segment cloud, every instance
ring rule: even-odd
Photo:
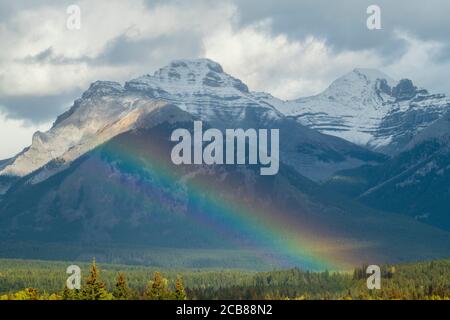
[[[153,71],[174,59],[185,58],[208,57],[222,64],[227,72],[242,79],[253,90],[266,91],[285,99],[318,93],[336,78],[356,67],[376,67],[397,78],[407,77],[432,91],[450,92],[450,80],[446,72],[450,66],[450,20],[446,15],[450,8],[450,4],[437,0],[429,0],[426,6],[419,0],[406,2],[385,0],[376,1],[381,8],[382,30],[370,31],[366,28],[366,9],[373,1],[365,0],[327,1],[321,0],[288,1],[254,0],[239,1],[235,0],[212,1],[144,0],[125,1],[119,0],[64,0],[56,2],[48,0],[27,1],[23,0],[10,1],[0,0],[0,36],[2,43],[0,54],[0,112],[4,113],[0,121],[0,127],[6,118],[15,123],[14,130],[22,128],[18,123],[37,124],[50,122],[65,109],[95,80],[112,80],[122,82]],[[70,30],[66,28],[67,6],[74,3],[81,7],[81,30]]]
[[[125,81],[142,74],[150,72],[176,58],[203,56],[202,40],[204,36],[221,25],[230,22],[236,8],[226,2],[212,4],[208,1],[177,2],[147,2],[140,0],[129,2],[118,0],[105,0],[89,1],[85,0],[77,2],[81,10],[81,30],[68,30],[66,25],[68,1],[44,5],[41,0],[37,6],[24,7],[21,2],[16,6],[2,4],[10,11],[10,18],[0,23],[0,38],[2,38],[2,49],[0,53],[0,94],[4,112],[14,116],[22,116],[32,121],[41,121],[43,117],[55,115],[47,111],[38,116],[38,110],[45,109],[30,103],[28,107],[37,110],[26,112],[13,101],[22,100],[30,101],[36,97],[41,97],[39,101],[58,102],[72,93],[86,89],[92,81],[101,80]],[[53,104],[48,106],[56,111],[62,107]],[[53,98],[59,94],[61,99]]]
[[[372,51],[346,51],[336,52],[329,46],[325,40],[310,36],[302,41],[292,41],[284,34],[273,35],[272,30],[272,24],[270,19],[265,21],[236,30],[229,26],[217,32],[211,34],[204,42],[206,56],[222,63],[226,71],[245,80],[253,90],[266,91],[285,99],[292,99],[301,96],[316,94],[325,88],[335,78],[358,66],[374,67],[380,65],[380,60]]]
[[[450,2],[439,0],[430,0],[425,3],[420,0],[403,1],[381,0],[344,0],[340,1],[320,0],[280,0],[275,2],[271,0],[248,0],[244,1],[234,0],[235,4],[239,7],[239,25],[244,26],[269,18],[273,20],[273,30],[275,34],[282,33],[294,40],[302,40],[310,35],[314,35],[320,38],[326,38],[330,46],[337,50],[363,50],[370,49],[386,53],[390,51],[394,52],[398,51],[398,44],[393,31],[397,29],[407,30],[423,40],[433,40],[450,44],[448,33],[450,22],[447,15],[450,11]],[[367,6],[377,4],[381,9],[382,30],[370,31],[366,28]]]
[[[214,2],[206,1],[150,1],[136,0],[128,3],[118,0],[77,1],[81,9],[81,30],[66,29],[66,8],[70,1],[54,2],[39,1],[28,7],[20,0],[15,5],[2,3],[1,7],[11,11],[8,18],[0,26],[0,33],[5,50],[0,51],[0,95],[25,97],[67,95],[87,88],[90,82],[100,79],[123,81],[150,72],[174,59],[207,56],[223,64],[227,71],[240,77],[254,89],[268,91],[285,98],[316,93],[338,76],[357,66],[386,68],[403,59],[411,48],[408,41],[393,32],[393,26],[400,25],[416,30],[420,40],[428,32],[433,41],[445,44],[437,22],[429,17],[416,17],[411,13],[419,7],[416,1],[409,2],[407,7],[381,0],[383,30],[374,32],[365,27],[367,1],[349,0],[339,4],[328,1],[280,1],[276,3],[267,0],[229,1]],[[423,29],[410,22],[423,19]],[[448,51],[441,50],[440,60],[445,61]],[[6,104],[5,110],[14,114],[14,106]]]
[[[14,96],[0,96],[0,113],[2,112],[6,114],[8,118],[23,120],[28,123],[42,124],[53,120],[72,105],[74,96],[78,96],[81,94],[81,90],[76,90],[68,92],[67,94],[46,95],[42,96],[27,95],[21,96],[22,95]]]
[[[448,50],[447,46],[441,42],[434,40],[423,40],[412,34],[403,30],[396,30],[395,34],[398,39],[406,43],[407,49],[404,55],[394,62],[385,66],[385,70],[394,77],[399,78],[409,78],[421,86],[433,92],[440,93],[450,93],[448,70],[450,70],[450,60],[441,58]]]
[[[31,125],[22,120],[18,120],[7,118],[4,114],[0,113],[0,146],[1,144],[0,153],[0,159],[6,159],[18,153],[31,144],[32,137],[33,133],[39,130],[42,131],[46,131],[50,127],[50,123],[46,123],[39,125]]]

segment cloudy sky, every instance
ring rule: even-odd
[[[450,93],[450,2],[445,0],[411,0],[407,1],[377,0],[290,0],[225,0],[221,1],[119,0],[52,1],[46,0],[22,1],[0,0],[0,159],[10,157],[30,144],[33,131],[48,129],[57,115],[70,107],[73,101],[95,80],[114,80],[122,82],[146,73],[152,73],[173,59],[207,57],[220,63],[227,72],[243,80],[252,90],[265,91],[286,99],[315,94],[326,88],[331,81],[357,67],[378,68],[394,78],[411,78],[416,83],[434,92]],[[381,9],[382,30],[370,30],[366,27],[367,7],[376,3]],[[67,29],[67,7],[74,3],[81,9],[81,29],[73,30]]]

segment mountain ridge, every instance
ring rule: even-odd
[[[332,190],[336,190],[372,207],[387,211],[396,212],[411,216],[415,219],[445,230],[450,230],[449,200],[450,196],[449,180],[450,174],[450,112],[447,112],[442,118],[420,132],[405,148],[402,152],[377,166],[365,166],[340,172],[328,180],[325,185]]]
[[[412,154],[409,162],[384,155],[302,124],[296,118],[279,112],[279,100],[269,94],[251,92],[245,84],[225,73],[220,66],[209,59],[174,62],[150,75],[146,75],[122,84],[108,81],[95,81],[67,112],[58,117],[51,129],[45,133],[37,132],[30,147],[4,165],[0,179],[0,237],[6,240],[40,242],[55,241],[81,243],[88,248],[93,245],[142,245],[150,247],[183,248],[250,248],[259,254],[284,266],[299,266],[308,269],[342,268],[368,262],[409,261],[449,256],[450,233],[422,222],[427,222],[404,214],[374,209],[342,191],[325,188],[317,182],[336,176],[336,172],[382,169],[374,174],[376,182],[392,172],[403,171],[427,150]],[[174,165],[169,157],[174,143],[170,138],[173,129],[184,128],[191,132],[195,120],[203,120],[205,127],[255,129],[280,129],[280,172],[274,176],[260,176],[258,165]],[[351,91],[357,83],[362,91],[374,93],[370,96],[359,95],[357,101],[372,103],[374,108],[383,108],[378,102],[386,98],[403,105],[409,116],[412,92],[426,103],[429,95],[406,80],[393,86],[391,80],[381,81],[377,71],[356,69],[344,83]],[[428,121],[413,139],[406,139],[404,146],[414,146],[435,136],[445,124],[440,119]],[[352,96],[338,89],[339,83],[329,91],[342,94],[341,101],[352,101]],[[365,112],[360,104],[352,109]],[[15,177],[4,173],[20,173]],[[388,189],[391,196],[396,194]]]
[[[174,166],[170,160],[170,148],[174,143],[168,139],[173,128],[184,127],[192,130],[193,116],[177,107],[156,109],[142,119],[139,127],[120,134],[93,149],[69,164],[67,168],[38,183],[30,184],[43,168],[19,180],[0,202],[0,234],[4,239],[22,241],[56,241],[76,243],[87,247],[119,244],[132,246],[137,245],[164,247],[169,253],[171,248],[234,248],[242,246],[261,253],[269,261],[275,260],[282,266],[296,266],[315,270],[339,266],[356,265],[369,261],[389,262],[444,257],[448,255],[449,234],[403,216],[379,212],[323,191],[316,183],[302,176],[291,167],[281,163],[280,172],[277,176],[259,176],[257,166],[234,166],[218,165]],[[175,119],[186,117],[184,121],[170,123],[171,113],[177,113]]]
[[[260,95],[250,92],[247,86],[239,80],[225,73],[219,64],[208,59],[197,59],[193,60],[177,60],[158,70],[152,75],[146,75],[126,82],[123,86],[119,83],[110,81],[96,81],[77,99],[69,110],[58,117],[50,130],[46,133],[35,132],[32,145],[0,170],[0,175],[24,176],[42,167],[52,160],[59,159],[68,162],[72,161],[83,153],[93,148],[105,140],[99,138],[107,127],[123,118],[132,118],[131,114],[146,105],[160,101],[176,105],[180,108],[220,129],[231,128],[273,127],[286,125],[293,129],[296,137],[294,142],[298,144],[305,140],[301,135],[309,137],[308,147],[300,149],[295,145],[289,145],[286,149],[289,154],[286,158],[286,162],[295,163],[301,172],[313,179],[321,179],[328,176],[337,170],[356,166],[365,163],[364,157],[373,158],[376,162],[377,157],[357,147],[333,137],[322,136],[299,124],[290,123],[274,106],[266,102]],[[328,159],[324,162],[322,154],[328,150],[336,154],[336,161]],[[304,153],[305,158],[300,164],[297,160],[299,151]],[[321,169],[309,169],[317,164]],[[284,144],[290,144],[292,139],[288,139]]]
[[[411,80],[405,79],[397,81],[376,70],[370,69],[354,69],[353,71],[337,79],[325,90],[317,95],[288,101],[271,100],[282,113],[305,125],[324,133],[340,137],[354,143],[368,148],[372,150],[392,155],[401,151],[405,146],[418,132],[443,116],[446,111],[450,109],[450,98],[440,94],[431,94],[426,90],[415,86]]]

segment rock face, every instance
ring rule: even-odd
[[[251,92],[243,82],[225,73],[220,65],[208,59],[177,60],[151,74],[126,82],[124,86],[116,82],[104,81],[94,82],[81,98],[75,101],[71,109],[59,116],[49,132],[35,132],[32,145],[0,167],[0,176],[24,176],[40,168],[52,160],[61,158],[64,162],[71,162],[115,133],[105,134],[108,128],[134,110],[157,100],[171,103],[217,128],[238,127],[256,127],[276,125],[291,119],[302,125],[328,135],[335,136],[375,151],[393,155],[399,153],[419,132],[439,119],[450,107],[450,99],[440,94],[429,94],[426,90],[417,88],[410,80],[404,79],[397,82],[379,71],[370,69],[356,69],[335,81],[322,93],[316,96],[289,101],[282,101],[266,93]],[[329,150],[339,153],[342,161],[326,162],[311,154],[324,154],[323,150],[309,150],[319,148],[327,139],[321,136],[307,146],[307,154],[301,162],[291,155],[286,157],[286,162],[297,165],[299,172],[317,180],[325,178],[338,169],[350,168],[362,163],[360,157],[348,158],[350,146],[328,139],[332,146],[324,146]],[[305,141],[294,135],[290,149],[296,148],[302,142],[300,149],[305,150]],[[298,134],[314,136],[297,126]],[[336,150],[336,145],[344,146],[347,151]],[[315,169],[320,170],[306,170],[305,166]],[[104,139],[98,137],[102,131]],[[363,152],[354,150],[353,154]]]
[[[368,166],[341,172],[328,181],[327,185],[333,189],[347,194],[361,202],[372,207],[386,211],[403,213],[423,222],[445,230],[450,231],[450,189],[449,185],[450,177],[450,112],[447,112],[444,116],[415,136],[406,146],[403,151],[379,166]]]
[[[272,105],[257,101],[246,85],[240,80],[225,73],[219,64],[208,59],[201,59],[197,60],[185,60],[175,61],[157,71],[152,75],[146,75],[125,83],[125,88],[128,92],[143,95],[151,99],[161,99],[177,105],[182,109],[199,118],[210,123],[213,127],[222,128],[235,127],[240,124],[250,121],[253,116],[269,119],[279,119],[283,117]]]
[[[228,124],[244,119],[257,108],[259,113],[272,118],[282,116],[271,106],[261,104],[255,101],[245,84],[225,73],[220,65],[207,59],[174,61],[169,65],[157,71],[152,76],[148,75],[127,82],[124,87],[119,83],[107,81],[98,81],[93,83],[80,99],[76,100],[70,110],[58,117],[52,128],[46,133],[38,132],[34,135],[33,142],[30,148],[19,155],[8,165],[0,171],[0,175],[24,176],[43,166],[51,160],[61,157],[70,149],[82,145],[90,144],[95,139],[97,134],[129,113],[147,103],[158,100],[177,104],[181,108],[216,126],[224,127]],[[68,161],[76,159],[71,157]]]
[[[260,94],[249,92],[247,86],[239,80],[225,73],[220,65],[208,59],[175,61],[151,75],[146,75],[130,81],[123,86],[119,83],[107,81],[97,81],[77,100],[69,110],[57,118],[52,128],[47,133],[37,132],[34,136],[32,145],[0,169],[0,176],[25,176],[44,166],[51,161],[57,159],[61,165],[68,164],[83,154],[116,135],[133,128],[137,119],[162,104],[172,104],[217,128],[280,128],[281,134],[283,161],[294,166],[299,172],[313,179],[322,179],[341,169],[351,168],[367,162],[380,160],[379,156],[339,139],[322,135],[285,117],[273,106],[262,99]],[[51,172],[41,175],[42,179],[50,176]]]
[[[450,99],[443,94],[430,94],[427,90],[418,88],[408,79],[404,79],[397,82],[379,71],[370,69],[356,69],[348,74],[336,80],[322,93],[316,96],[297,99],[298,100],[271,102],[286,116],[294,118],[300,123],[323,133],[340,137],[357,144],[374,150],[392,155],[400,152],[405,145],[419,132],[441,118],[446,111],[450,109]]]
[[[425,95],[429,94],[428,93],[425,89],[419,90],[414,86],[412,81],[408,79],[403,79],[399,81],[399,82],[396,86],[392,88],[391,92],[391,96],[395,97],[397,102],[398,101],[409,100],[413,98],[419,93]]]
[[[169,138],[175,127],[193,128],[193,116],[174,105],[169,104],[150,111],[138,121],[135,128],[118,135],[83,155],[46,179],[39,178],[51,167],[59,165],[55,161],[17,181],[0,202],[0,250],[4,250],[3,244],[28,242],[45,244],[51,242],[80,245],[84,254],[96,246],[127,248],[163,248],[166,253],[185,251],[190,252],[246,249],[256,254],[250,266],[254,268],[270,261],[274,267],[299,267],[312,270],[343,269],[369,261],[388,262],[446,257],[450,251],[450,234],[427,226],[407,217],[373,210],[351,202],[343,202],[282,162],[276,176],[260,176],[258,166],[203,165],[175,166],[170,160],[170,151],[174,143]],[[196,263],[198,267],[211,266],[206,258]],[[120,252],[109,257],[117,261],[124,261]],[[163,259],[158,265],[167,266]],[[213,267],[224,266],[220,262]]]
[[[48,132],[34,134],[32,145],[14,158],[0,162],[0,252],[15,252],[23,242],[42,245],[33,257],[50,248],[48,242],[77,244],[85,254],[95,246],[122,247],[125,252],[137,247],[154,248],[162,247],[170,254],[204,249],[209,251],[245,249],[259,256],[251,261],[252,267],[263,261],[275,261],[276,268],[296,266],[316,270],[346,268],[370,261],[379,263],[449,257],[450,233],[427,225],[411,217],[375,210],[323,188],[313,180],[327,179],[340,170],[362,167],[376,168],[389,162],[385,156],[340,138],[354,133],[361,144],[383,145],[380,141],[406,136],[406,131],[417,132],[416,123],[424,124],[418,136],[403,141],[404,148],[413,150],[447,126],[440,114],[445,98],[428,94],[407,81],[395,82],[376,71],[358,70],[337,81],[322,95],[285,103],[265,93],[253,93],[239,80],[225,73],[218,64],[206,59],[176,61],[150,75],[121,84],[98,80],[57,120]],[[175,166],[169,157],[174,144],[169,137],[177,127],[192,130],[194,120],[204,121],[204,127],[229,128],[280,129],[280,172],[274,176],[260,176],[258,165],[199,165]],[[435,168],[435,160],[416,176]],[[201,260],[196,266],[212,266]],[[223,260],[214,267],[225,267]],[[111,260],[125,261],[114,255]],[[429,107],[434,98],[436,107]],[[376,178],[385,177],[377,171]]]

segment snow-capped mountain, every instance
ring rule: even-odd
[[[231,120],[235,122],[244,119],[249,112],[256,108],[260,112],[266,112],[268,116],[275,118],[280,116],[279,112],[270,105],[261,103],[257,101],[246,85],[240,80],[235,78],[224,72],[219,64],[208,59],[200,59],[196,60],[182,60],[174,61],[167,66],[160,69],[152,75],[146,75],[125,83],[126,90],[143,94],[151,98],[164,100],[175,103],[182,109],[217,126],[222,127]]]
[[[302,174],[313,179],[323,179],[340,170],[358,166],[372,160],[377,161],[378,157],[343,140],[323,135],[292,120],[288,119],[266,100],[268,96],[250,92],[245,84],[225,72],[219,64],[208,59],[177,60],[150,75],[146,75],[130,81],[123,86],[119,83],[107,81],[96,81],[67,112],[58,117],[51,129],[47,133],[38,132],[34,135],[32,145],[14,158],[0,170],[0,176],[14,176],[21,177],[31,173],[53,161],[59,164],[50,166],[47,171],[34,178],[33,183],[41,181],[56,172],[62,169],[83,154],[119,134],[135,128],[139,118],[160,107],[170,103],[217,128],[285,128],[281,132],[281,149],[283,161],[293,166]]]
[[[124,87],[117,82],[105,81],[98,81],[93,83],[80,99],[76,100],[70,110],[58,117],[52,128],[47,133],[37,132],[33,135],[32,145],[16,157],[0,171],[0,175],[24,176],[43,166],[51,160],[60,158],[65,161],[70,161],[120,132],[127,131],[141,113],[145,112],[142,107],[153,101],[174,102],[181,108],[215,125],[220,127],[229,122],[243,119],[250,110],[256,108],[270,118],[276,118],[281,115],[271,106],[259,103],[254,99],[245,84],[225,73],[220,65],[208,59],[174,61],[169,65],[157,71],[153,76],[147,75],[126,83]]]
[[[420,221],[425,222],[439,228],[450,231],[450,216],[449,212],[450,186],[450,111],[431,125],[420,132],[410,141],[403,151],[379,166],[368,166],[340,172],[328,181],[327,185],[333,189],[344,193],[369,206],[391,212],[396,212],[408,215]]]
[[[450,98],[440,94],[430,94],[427,90],[415,87],[411,80],[405,79],[396,81],[379,71],[371,69],[355,69],[332,83],[325,91],[315,96],[289,101],[281,101],[269,96],[261,99],[274,105],[285,115],[294,118],[300,123],[323,133],[339,137],[374,150],[391,154],[399,152],[417,133],[431,124],[442,116],[450,107]]]
[[[59,159],[65,161],[70,161],[96,146],[121,132],[128,130],[148,105],[137,96],[124,94],[124,89],[118,83],[97,81],[84,93],[81,99],[76,100],[71,109],[59,117],[48,132],[36,132],[33,136],[32,145],[17,156],[0,171],[1,175],[24,176],[47,164],[50,160]]]
[[[96,247],[122,247],[126,254],[116,253],[124,259],[129,259],[128,250],[140,246],[147,248],[163,248],[175,256],[179,250],[204,248],[209,250],[242,248],[280,262],[282,266],[319,267],[295,247],[291,253],[292,241],[310,243],[312,252],[335,251],[343,264],[359,265],[368,261],[386,262],[449,257],[450,233],[423,224],[410,217],[374,210],[330,192],[312,180],[324,180],[334,175],[337,171],[386,163],[387,157],[335,136],[323,134],[280,112],[284,107],[298,105],[298,101],[284,103],[269,94],[252,92],[239,80],[225,73],[217,63],[206,59],[176,61],[150,75],[143,76],[122,85],[115,82],[95,81],[65,114],[60,115],[48,132],[35,134],[32,145],[14,158],[0,162],[0,250],[5,248],[19,258],[21,243],[43,243],[35,252],[38,260],[45,251],[54,259],[55,254],[48,242],[80,245],[84,255]],[[276,176],[261,176],[256,165],[195,165],[177,166],[171,162],[171,150],[176,143],[169,138],[174,130],[181,127],[192,131],[194,120],[203,119],[205,127],[230,128],[276,128],[280,130],[280,170]],[[412,99],[410,82],[379,81],[380,75],[363,76],[355,73],[346,81],[338,82],[328,91],[345,105],[355,110],[369,106],[380,111],[379,103],[399,104]],[[414,97],[429,96],[423,91],[414,89]],[[142,262],[143,257],[139,253],[133,260]],[[252,266],[260,263],[252,257]],[[287,255],[279,251],[288,247]],[[360,116],[366,116],[365,110],[360,110]],[[208,260],[201,265],[212,266]],[[355,86],[361,93],[356,97]]]
[[[303,251],[288,245],[300,237],[302,243],[311,243],[312,252],[334,251],[338,253],[340,269],[370,261],[385,263],[447,257],[450,249],[450,234],[422,224],[409,217],[376,211],[345,201],[329,192],[323,192],[318,185],[281,161],[279,174],[272,176],[261,176],[257,167],[250,165],[209,165],[177,166],[169,159],[174,142],[169,139],[175,128],[192,128],[196,118],[171,103],[151,111],[137,121],[135,128],[118,135],[80,157],[52,176],[44,180],[40,178],[50,164],[18,180],[0,200],[0,251],[7,251],[13,258],[20,257],[24,249],[22,243],[33,243],[33,257],[40,260],[44,254],[56,260],[56,253],[50,243],[64,243],[63,259],[80,261],[77,251],[84,256],[97,256],[106,248],[118,248],[112,254],[102,255],[106,261],[142,263],[157,262],[159,266],[171,266],[165,260],[142,254],[147,250],[160,248],[179,259],[179,253],[188,250],[189,254],[201,251],[205,254],[188,267],[223,267],[225,260],[236,261],[235,268],[242,268],[237,257],[247,252],[253,252],[248,263],[258,267],[297,267],[322,270],[329,267]],[[348,152],[362,151],[345,141],[305,128],[303,153],[298,153],[301,159],[308,154],[313,162],[314,151],[319,153],[314,162],[319,162],[324,156],[329,163],[342,156],[343,146],[353,146]],[[288,127],[283,127],[293,141],[300,125],[291,119]],[[324,149],[333,146],[329,139],[335,143],[335,151]],[[232,257],[223,254],[233,249]],[[66,249],[74,244],[78,250]],[[220,261],[215,260],[219,251]]]

